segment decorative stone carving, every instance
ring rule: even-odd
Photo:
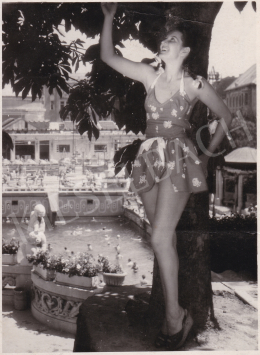
[[[64,298],[46,292],[38,288],[33,284],[32,289],[32,301],[34,302],[34,306],[39,310],[44,313],[48,315],[52,315],[71,319],[77,317],[82,302],[78,302],[64,299]]]
[[[16,286],[16,278],[12,276],[8,275],[3,275],[2,278],[2,289],[4,289],[7,285],[12,286]]]

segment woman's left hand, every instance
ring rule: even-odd
[[[201,161],[202,168],[204,173],[207,178],[208,175],[207,166],[209,158],[207,155],[203,154],[199,156],[199,160]]]

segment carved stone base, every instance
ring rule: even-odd
[[[76,335],[76,322],[80,307],[83,301],[93,294],[102,292],[103,288],[102,286],[92,290],[85,290],[56,284],[55,282],[43,280],[33,272],[31,274],[33,284],[32,285],[32,292],[31,311],[35,318],[41,322],[53,328],[65,331]]]

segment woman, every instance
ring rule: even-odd
[[[186,130],[190,129],[189,118],[196,101],[200,100],[229,126],[231,122],[231,115],[228,109],[205,79],[198,77],[194,80],[183,68],[191,50],[187,42],[188,38],[185,30],[179,27],[168,33],[166,37],[160,44],[159,57],[165,64],[165,69],[158,73],[152,66],[142,63],[136,63],[116,55],[114,51],[112,39],[112,28],[113,18],[117,7],[116,3],[101,3],[104,16],[104,24],[101,36],[101,59],[117,71],[130,78],[142,82],[147,92],[145,107],[147,115],[146,141],[141,144],[137,157],[133,165],[131,180],[131,190],[139,194],[141,198],[148,218],[152,227],[151,243],[158,261],[165,300],[165,318],[160,332],[155,342],[156,347],[164,346],[170,350],[175,350],[182,346],[192,326],[193,321],[188,311],[183,309],[178,302],[178,257],[176,247],[176,227],[191,193],[201,192],[207,190],[205,177],[208,160],[223,139],[225,133],[220,123],[205,153],[198,158],[192,143],[186,136]]]

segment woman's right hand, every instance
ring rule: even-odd
[[[111,2],[113,3],[101,2],[101,6],[104,16],[112,16],[112,18],[115,14],[117,9],[117,3]]]

